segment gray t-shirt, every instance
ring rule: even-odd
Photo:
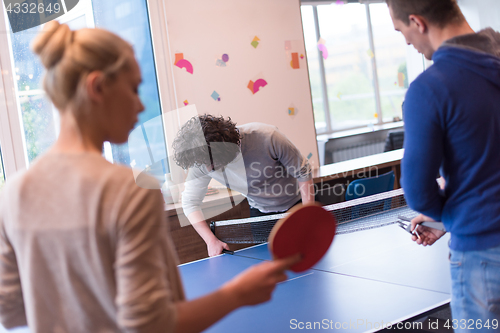
[[[251,207],[257,208],[262,212],[282,212],[287,210],[302,198],[298,189],[298,181],[302,182],[312,179],[311,168],[307,159],[302,156],[300,152],[290,140],[274,126],[261,123],[249,123],[238,127],[242,136],[241,143],[241,153],[229,164],[222,170],[209,171],[206,166],[194,167],[189,170],[185,185],[185,189],[182,195],[182,207],[186,216],[195,211],[199,211],[209,183],[212,178],[224,185],[228,184],[231,189],[239,192],[246,196]]]
[[[7,328],[29,324],[31,332],[172,332],[176,321],[175,302],[185,298],[176,265],[177,259],[168,233],[161,194],[158,190],[148,190],[137,187],[131,169],[111,164],[97,154],[77,154],[47,154],[38,159],[28,170],[9,179],[0,195],[0,320]]]

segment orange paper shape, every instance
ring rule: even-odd
[[[299,59],[298,53],[292,53],[292,60],[290,64],[293,69],[298,69],[300,68]]]
[[[176,53],[175,55],[175,59],[174,64],[175,66],[178,62],[179,61],[183,59],[184,59],[183,53]]]
[[[253,95],[254,93],[254,89],[253,91],[254,83],[252,80],[250,80],[247,87],[252,93]]]
[[[176,53],[175,56],[175,60],[174,65],[182,69],[182,68],[186,69],[187,72],[191,74],[193,74],[193,67],[191,63],[188,60],[184,59],[183,53]]]

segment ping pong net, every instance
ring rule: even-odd
[[[322,207],[333,214],[337,221],[337,230],[336,234],[343,234],[382,227],[396,223],[398,216],[404,216],[410,218],[417,216],[418,214],[407,206],[404,196],[403,189],[396,190],[330,205]],[[268,241],[269,234],[275,223],[280,219],[286,216],[287,212],[272,215],[249,218],[219,221],[210,223],[211,230],[221,241],[229,243],[264,243]]]

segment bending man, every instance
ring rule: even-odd
[[[223,249],[229,249],[227,244],[216,238],[206,223],[200,207],[209,183],[212,178],[229,187],[246,195],[251,208],[249,213],[252,217],[286,211],[299,202],[308,203],[314,200],[311,170],[308,160],[303,157],[298,150],[275,126],[259,123],[250,123],[238,127],[229,119],[207,115],[191,118],[182,128],[173,143],[176,163],[183,168],[189,170],[185,188],[182,197],[183,212],[206,243],[209,255],[214,256],[222,253]],[[203,134],[200,138],[200,124]]]

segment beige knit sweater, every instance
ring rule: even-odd
[[[142,189],[136,186],[131,169],[111,164],[97,154],[51,154],[39,158],[27,171],[8,179],[0,198],[0,320],[5,327],[28,325],[32,332],[149,332],[172,332],[176,319],[175,302],[185,298],[176,265],[177,261],[167,229],[160,191]]]

